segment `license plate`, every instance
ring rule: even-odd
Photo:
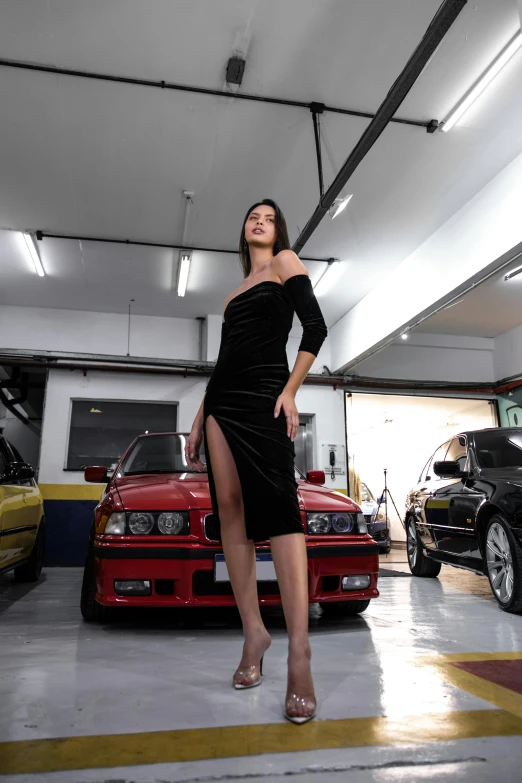
[[[276,574],[271,554],[256,554],[256,577],[257,581],[276,581]],[[215,555],[215,582],[229,582],[230,579],[224,555]]]

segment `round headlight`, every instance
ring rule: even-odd
[[[158,527],[161,533],[174,535],[179,533],[183,529],[184,520],[182,514],[178,512],[162,512],[158,518]]]
[[[353,528],[353,520],[351,515],[347,513],[341,513],[332,515],[332,523],[334,531],[338,533],[349,533]]]
[[[379,521],[380,521],[384,520],[385,516],[386,515],[382,512],[379,512],[377,515],[376,519]]]
[[[325,514],[312,514],[308,516],[307,524],[308,526],[308,531],[313,534],[324,534],[329,532],[331,525],[329,515]]]
[[[128,522],[129,528],[132,533],[138,535],[144,535],[150,533],[154,525],[154,518],[152,514],[144,512],[134,512],[130,514]]]

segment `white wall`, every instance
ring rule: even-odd
[[[169,401],[178,402],[178,425],[181,430],[189,430],[203,398],[206,383],[206,379],[102,372],[91,372],[51,370],[49,374],[44,412],[41,447],[39,482],[46,484],[74,484],[83,483],[83,472],[64,471],[67,449],[71,402],[71,398],[87,398],[144,401]]]
[[[350,374],[391,379],[429,380],[455,382],[478,382],[493,383],[496,378],[494,363],[495,340],[490,338],[415,333],[410,334],[407,340],[399,340],[368,359],[356,365]]]
[[[72,398],[85,398],[148,401],[167,401],[178,402],[178,425],[181,430],[190,430],[195,416],[203,398],[207,379],[98,372],[91,372],[50,370],[47,388],[41,446],[39,482],[43,484],[83,484],[83,475],[81,471],[64,471],[67,450],[71,402]],[[300,413],[315,414],[315,437],[316,451],[314,468],[322,468],[320,450],[321,442],[337,442],[344,445],[344,425],[343,392],[328,387],[302,386],[296,400]],[[327,485],[346,489],[346,476]]]
[[[519,326],[495,338],[494,365],[495,376],[498,381],[515,375],[522,375],[522,326]]]
[[[331,329],[332,370],[349,367],[366,352],[388,337],[415,321],[416,316],[437,303],[447,301],[453,291],[522,241],[522,222],[520,218],[520,206],[522,202],[522,155],[519,155],[449,220],[339,321]]]
[[[0,347],[5,348],[105,354],[126,356],[127,350],[128,315],[59,309],[5,306],[0,306]],[[199,322],[194,319],[187,319],[132,315],[131,321],[130,354],[134,356],[175,359],[198,359],[199,343]]]

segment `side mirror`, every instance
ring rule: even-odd
[[[31,466],[26,463],[22,462],[14,462],[10,464],[8,470],[8,474],[9,478],[16,480],[28,480],[34,478],[35,474],[34,470]]]
[[[108,481],[107,468],[104,466],[89,466],[85,468],[84,475],[85,481],[92,483],[105,483]]]
[[[324,485],[326,480],[325,476],[325,472],[322,470],[310,470],[307,474],[307,480],[313,484]]]
[[[461,471],[459,461],[439,461],[434,463],[433,471],[438,477],[459,478],[467,477],[468,473]]]

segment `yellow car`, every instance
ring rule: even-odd
[[[23,582],[37,581],[40,576],[43,562],[45,537],[44,522],[43,499],[35,480],[33,468],[24,461],[16,449],[4,438],[0,435],[0,574],[14,569],[15,580]]]

